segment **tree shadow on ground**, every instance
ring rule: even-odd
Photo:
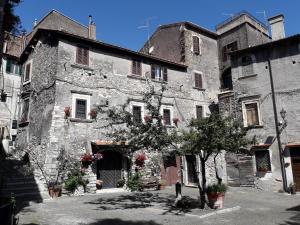
[[[153,221],[133,221],[129,220],[113,219],[104,219],[97,221],[87,225],[163,225],[158,223],[157,223]]]
[[[173,206],[176,198],[175,195],[168,194],[164,194],[152,192],[137,192],[139,193],[134,193],[122,195],[117,196],[109,198],[99,198],[92,201],[86,202],[83,204],[92,204],[97,206],[97,210],[104,210],[127,209],[132,209],[153,207],[165,210],[162,214],[166,214],[170,213],[177,214],[191,212],[192,208],[193,209],[199,208],[199,203],[198,199],[193,198],[185,196],[182,198],[184,199],[183,204],[181,204],[177,207]]]
[[[295,215],[292,216],[289,220],[290,221],[285,221],[285,223],[283,224],[279,224],[282,225],[300,225],[300,205],[299,205],[297,206],[296,206],[286,209],[286,211],[290,211],[295,212]]]

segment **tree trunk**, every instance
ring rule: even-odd
[[[205,163],[205,159],[201,157],[200,156],[201,169],[201,173],[202,185],[200,184],[200,180],[198,180],[198,186],[200,197],[200,208],[203,209],[204,209],[206,201],[206,178]]]
[[[219,152],[215,154],[214,159],[214,163],[215,169],[216,177],[218,181],[218,184],[221,184],[222,183],[222,179],[219,175],[217,167],[216,159],[219,153]]]

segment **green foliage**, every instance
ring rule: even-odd
[[[121,141],[125,141],[129,144],[131,152],[137,151],[141,149],[146,149],[150,151],[157,151],[161,152],[165,150],[174,143],[173,133],[167,127],[163,125],[163,119],[161,115],[161,110],[163,95],[166,89],[166,87],[162,85],[160,89],[155,90],[154,86],[150,86],[148,90],[144,93],[142,93],[143,99],[142,99],[145,104],[147,112],[147,120],[143,122],[134,121],[133,116],[129,109],[130,107],[130,99],[123,105],[119,107],[113,107],[105,110],[102,106],[98,106],[100,112],[106,113],[108,125],[106,126],[111,127],[110,132],[106,135],[117,142]]]
[[[133,191],[141,191],[143,190],[143,186],[141,176],[142,175],[138,172],[137,172],[133,175],[132,175],[129,177],[127,185],[130,190]]]
[[[3,26],[3,30],[8,32],[12,32],[14,34],[19,34],[20,31],[22,27],[20,26],[21,22],[19,16],[15,15],[15,13],[14,8],[22,1],[18,0],[11,0],[7,2],[4,8]]]
[[[225,193],[227,190],[227,186],[224,184],[214,184],[209,186],[208,186],[206,191],[208,192],[206,193]]]
[[[117,187],[120,188],[124,186],[125,182],[125,180],[123,179],[121,179],[117,181]]]
[[[241,125],[240,121],[236,120],[232,118],[223,118],[220,114],[213,113],[208,117],[200,119],[194,119],[190,122],[188,131],[182,131],[182,135],[178,139],[183,143],[181,149],[184,154],[189,153],[187,154],[199,155],[205,162],[208,158],[208,157],[214,153],[218,153],[223,150],[233,152],[237,152],[241,151],[241,146],[246,146],[248,142],[245,137],[246,131]]]
[[[83,186],[85,188],[88,183],[88,181],[83,179],[83,175],[84,175],[81,171],[77,170],[73,171],[68,175],[67,181],[66,179],[65,183],[65,189],[73,193],[78,187],[79,186]]]

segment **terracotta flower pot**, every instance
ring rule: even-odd
[[[60,185],[56,185],[52,186],[49,186],[48,188],[49,196],[52,198],[56,198],[61,196],[61,193],[62,189]]]
[[[225,193],[221,192],[210,192],[212,193],[207,193],[207,195],[210,207],[214,209],[220,209],[224,207],[224,203]]]

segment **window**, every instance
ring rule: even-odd
[[[224,62],[228,60],[228,53],[230,53],[230,52],[238,50],[237,41],[233,42],[227,45],[222,48],[222,57]]]
[[[203,86],[202,75],[201,73],[194,73],[195,83],[195,87],[197,88],[201,88],[202,90]]]
[[[29,108],[29,98],[25,99],[24,98],[21,112],[20,122],[23,123],[28,122]]]
[[[134,106],[136,105],[132,106],[132,110],[133,122],[136,123],[141,123],[142,121],[142,107],[140,106]]]
[[[245,127],[254,126],[262,125],[261,124],[261,122],[259,108],[259,102],[257,101],[253,102],[249,102],[243,103],[243,107],[244,125]]]
[[[141,63],[142,62],[138,61],[133,60],[132,63],[132,74],[137,75],[142,75],[142,70]]]
[[[11,60],[7,60],[6,65],[6,73],[14,74],[19,75],[20,75],[21,70],[20,69],[20,65],[18,65],[15,61]]]
[[[151,65],[151,79],[161,81],[167,82],[168,80],[168,75],[167,68],[165,67],[160,66],[156,65]]]
[[[23,82],[29,82],[31,78],[31,72],[32,68],[31,67],[31,63],[27,63],[25,66],[25,70]]]
[[[196,119],[199,119],[203,118],[203,107],[202,106],[198,106],[197,104],[196,109]]]
[[[81,46],[77,46],[76,63],[89,66],[89,49],[86,47]]]
[[[252,75],[254,73],[253,70],[253,61],[251,56],[247,55],[248,56],[243,56],[241,60],[242,66],[242,75],[244,76],[248,75]]]
[[[164,125],[171,125],[171,114],[170,109],[163,109],[163,117]]]
[[[17,120],[12,120],[12,129],[17,129]]]
[[[88,94],[86,94],[72,93],[72,111],[71,109],[72,116],[73,118],[82,119],[88,119],[88,114],[90,111],[90,95]]]
[[[270,156],[268,148],[264,150],[256,150],[255,153],[256,167],[258,172],[270,172],[271,170]]]
[[[195,36],[193,36],[193,52],[198,55],[200,52],[200,41],[199,37]]]
[[[86,119],[87,111],[87,101],[83,99],[76,99],[76,107],[75,118],[84,119]]]

